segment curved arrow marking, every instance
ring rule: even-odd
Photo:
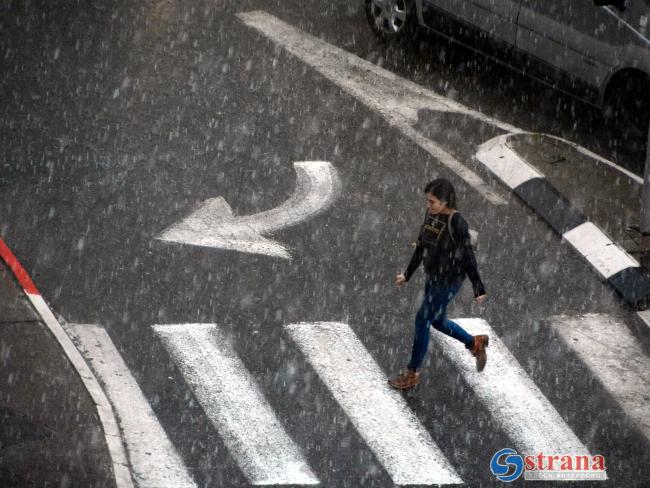
[[[340,195],[341,184],[336,170],[331,163],[323,161],[294,162],[297,178],[296,187],[292,196],[284,203],[276,208],[249,216],[236,217],[228,203],[221,197],[206,200],[199,208],[186,218],[168,228],[155,238],[162,240],[206,247],[212,247],[266,255],[290,259],[290,254],[284,246],[262,236],[301,223],[327,210]]]

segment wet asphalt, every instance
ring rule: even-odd
[[[617,160],[639,173],[637,161],[609,143],[598,111],[431,35],[393,46],[380,43],[368,31],[361,3],[297,1],[94,2],[78,1],[3,2],[0,6],[2,72],[0,115],[0,232],[32,276],[55,312],[69,322],[105,325],[200,487],[248,486],[245,479],[174,364],[152,333],[151,324],[207,322],[221,325],[290,435],[301,447],[323,486],[392,486],[389,477],[282,327],[293,322],[339,321],[348,323],[387,375],[407,362],[414,316],[423,290],[421,271],[401,290],[391,282],[407,265],[423,212],[422,185],[435,177],[448,177],[458,189],[460,210],[480,233],[478,260],[489,297],[484,307],[474,304],[468,282],[450,309],[451,317],[484,317],[586,446],[607,458],[609,481],[597,486],[640,486],[650,475],[650,445],[586,368],[554,335],[546,320],[556,314],[611,313],[631,324],[632,315],[605,284],[531,211],[512,195],[506,206],[494,207],[464,182],[355,99],[238,21],[234,13],[260,9],[413,81],[523,129],[560,135]],[[291,196],[295,183],[294,160],[327,160],[337,168],[343,185],[341,199],[323,215],[272,235],[291,249],[291,260],[162,242],[153,238],[209,197],[223,196],[238,216],[275,208]],[[488,468],[491,455],[511,442],[451,365],[430,349],[419,390],[407,395],[408,403],[469,487],[498,485]],[[469,166],[484,129],[443,114],[420,114],[427,135]],[[480,174],[505,196],[505,189],[488,174]]]

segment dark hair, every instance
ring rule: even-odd
[[[451,208],[456,209],[456,193],[451,183],[446,179],[440,178],[429,182],[424,189],[424,193],[429,193],[437,198]]]

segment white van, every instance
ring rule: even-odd
[[[414,32],[418,25],[434,30],[455,41],[477,50],[506,64],[515,70],[534,77],[600,108],[617,123],[622,123],[633,136],[646,137],[650,115],[650,0],[365,0],[367,17],[373,32],[385,39],[399,38]]]

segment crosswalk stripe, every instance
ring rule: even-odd
[[[102,382],[120,421],[120,425],[131,463],[133,477],[140,488],[192,488],[196,486],[187,471],[183,462],[177,453],[128,368],[104,328],[93,324],[68,324],[67,329],[74,339],[83,355]]]
[[[285,326],[287,330],[366,442],[396,484],[459,484],[463,482],[438,447],[398,393],[389,389],[385,375],[347,324],[330,322],[298,323]]]
[[[174,360],[193,391],[207,416],[222,436],[225,443],[244,474],[253,485],[283,484],[293,484],[310,485],[319,483],[299,449],[285,431],[250,374],[234,351],[223,331],[214,324],[174,324],[170,325],[154,325],[153,328]]]
[[[434,330],[430,333],[432,339],[461,372],[464,378],[520,452],[526,455],[534,455],[540,453],[578,455],[589,454],[587,449],[568,426],[553,406],[526,373],[486,321],[481,319],[453,319],[472,335],[489,334],[488,360],[485,370],[479,374],[475,368],[475,360],[462,343]]]
[[[602,384],[619,403],[626,414],[637,423],[645,436],[650,440],[650,411],[647,406],[650,399],[650,357],[646,354],[638,341],[625,324],[608,314],[588,314],[577,316],[555,316],[550,319],[551,325],[564,341],[592,371]]]

